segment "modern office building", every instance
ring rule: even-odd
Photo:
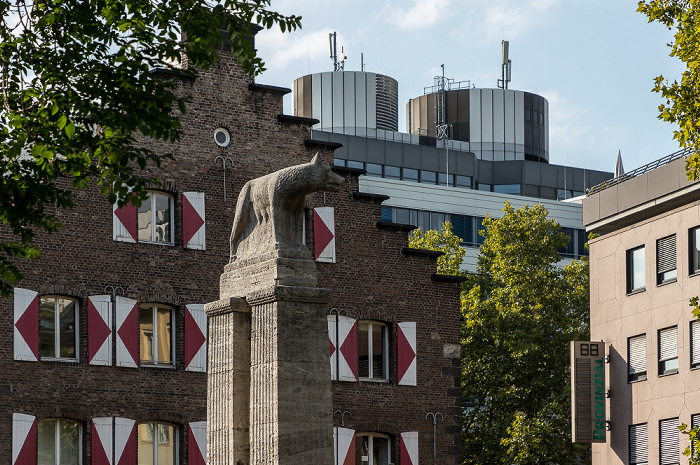
[[[335,165],[367,170],[360,180],[361,190],[391,197],[384,204],[384,218],[389,221],[410,224],[426,229],[435,228],[450,219],[466,250],[464,269],[475,270],[478,246],[484,239],[478,235],[483,218],[488,214],[499,218],[505,200],[510,201],[516,208],[536,201],[544,204],[571,240],[562,254],[565,259],[573,259],[586,254],[580,203],[569,200],[582,196],[587,189],[612,177],[612,173],[549,164],[549,112],[547,100],[538,95],[517,90],[471,88],[461,83],[436,77],[436,85],[425,89],[425,94],[409,101],[406,106],[408,132],[398,132],[398,85],[394,79],[380,74],[365,72],[337,71],[307,75],[294,80],[293,110],[295,115],[320,120],[312,128],[312,139],[338,144],[335,153]]]
[[[681,454],[689,442],[678,430],[679,424],[700,425],[700,323],[693,314],[689,299],[700,295],[700,183],[687,181],[684,153],[679,152],[593,188],[583,202],[583,216],[587,231],[602,235],[590,242],[590,311],[591,341],[603,341],[606,347],[608,399],[605,399],[609,429],[606,442],[593,444],[593,464],[687,464],[689,459]]]
[[[140,207],[110,205],[96,188],[77,192],[74,209],[57,212],[63,226],[51,235],[37,234],[40,260],[20,263],[25,277],[11,298],[0,301],[0,462],[14,465],[53,464],[133,465],[204,464],[207,456],[207,321],[202,306],[219,299],[219,278],[229,259],[229,238],[239,191],[247,181],[289,166],[309,162],[317,151],[331,165],[336,144],[309,138],[309,128],[316,120],[283,115],[282,97],[289,89],[258,84],[243,73],[232,55],[221,50],[217,66],[179,84],[178,90],[191,96],[187,114],[182,117],[183,136],[177,144],[154,146],[175,156],[147,173],[162,178],[162,184],[150,186],[148,200]],[[343,191],[307,197],[307,242],[318,261],[318,285],[334,292],[328,309],[330,353],[320,354],[336,361],[332,393],[337,463],[376,464],[461,463],[460,424],[459,279],[435,275],[436,253],[408,249],[408,227],[381,221],[384,196],[365,192],[358,182],[359,171],[342,166],[336,169],[348,180]],[[235,463],[249,463],[246,450],[238,451]],[[164,70],[154,70],[154,78],[168,77]]]

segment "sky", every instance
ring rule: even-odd
[[[302,29],[282,34],[279,29],[263,30],[256,37],[256,47],[268,70],[256,78],[257,83],[291,88],[294,80],[303,75],[333,70],[333,63],[329,56],[328,34],[336,30],[339,54],[341,45],[347,57],[345,71],[360,70],[362,53],[366,71],[388,75],[399,82],[399,130],[405,132],[405,106],[409,99],[420,96],[445,66],[445,76],[456,81],[469,81],[478,88],[495,88],[501,76],[501,40],[509,41],[513,76],[508,88],[536,93],[548,99],[550,116],[550,163],[614,172],[617,153],[621,152],[625,170],[629,171],[679,149],[673,138],[674,126],[657,118],[661,97],[652,91],[655,77],[661,75],[672,80],[680,78],[684,64],[669,55],[673,32],[656,23],[650,24],[645,16],[636,12],[637,2],[632,0],[272,0],[270,8],[281,13],[302,15]],[[291,94],[285,97],[285,114],[292,114]]]

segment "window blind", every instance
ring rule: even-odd
[[[646,335],[641,335],[628,339],[629,349],[629,375],[633,375],[646,372]]]
[[[629,426],[629,446],[630,448],[629,453],[630,457],[629,460],[630,464],[635,464],[639,465],[648,463],[648,442],[647,423]]]
[[[670,328],[659,331],[659,361],[664,361],[676,358],[678,357],[677,344],[677,327]]]
[[[678,431],[679,422],[678,418],[671,418],[673,419],[661,420],[659,424],[660,434],[660,465],[671,465],[678,464],[680,459],[679,454],[679,429]]]
[[[696,365],[700,363],[700,320],[696,320],[691,323],[691,365]]]
[[[663,273],[677,269],[676,268],[676,236],[675,235],[657,240],[657,273]]]

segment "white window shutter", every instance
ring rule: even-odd
[[[629,426],[629,460],[631,464],[646,463],[648,460],[648,438],[647,423]]]
[[[139,334],[138,323],[138,306],[135,300],[117,296],[116,301],[116,331],[117,335],[116,358],[117,366],[137,368],[139,359],[139,351],[138,338]]]
[[[351,429],[340,427],[333,427],[334,439],[334,465],[355,465],[355,451],[356,447],[355,442],[355,431]]]
[[[114,426],[115,465],[136,465],[136,427],[135,420],[116,416]]]
[[[660,436],[660,465],[669,465],[678,464],[680,459],[680,450],[679,437],[680,433],[678,428],[679,424],[679,418],[670,418],[672,419],[662,420],[659,422]]]
[[[337,340],[336,327],[336,315],[330,315],[330,313],[327,317],[328,324],[329,338],[330,361],[331,367],[331,380],[338,380],[337,368],[338,358],[338,350],[336,346],[338,342]]]
[[[92,419],[93,428],[91,437],[92,465],[112,465],[113,453],[113,417],[99,417]]]
[[[134,243],[137,242],[138,233],[137,218],[137,207],[130,203],[126,204],[120,208],[116,202],[113,206],[113,240],[118,241]]]
[[[204,193],[194,192],[184,192],[182,198],[183,232],[183,246],[190,249],[205,250],[205,197]]]
[[[397,334],[397,343],[398,385],[417,386],[417,359],[416,355],[417,351],[416,340],[416,322],[402,322],[398,323]]]
[[[678,357],[677,330],[677,326],[659,331],[659,361],[663,361],[676,358]]]
[[[339,359],[338,363],[339,367],[339,380],[344,381],[356,382],[358,378],[357,332],[358,327],[356,319],[340,315],[338,325],[338,352]]]
[[[419,465],[418,446],[418,432],[405,432],[400,435],[400,465]]]
[[[99,295],[97,296],[89,296],[87,309],[88,317],[88,358],[89,364],[96,365],[112,365],[112,312],[111,297],[108,295]]]
[[[206,441],[207,436],[206,429],[206,421],[190,422],[189,424],[188,433],[188,465],[206,465],[207,446]]]
[[[647,371],[646,340],[646,335],[641,335],[635,337],[629,338],[628,342],[629,346],[628,348],[629,352],[628,371],[629,376],[638,373],[644,373]]]
[[[39,325],[39,295],[36,291],[18,288],[14,288],[14,359],[26,361],[38,361],[39,357],[39,337],[38,333]]]
[[[185,341],[184,354],[185,371],[206,372],[207,364],[207,316],[204,310],[204,304],[188,304],[185,309],[184,326]]]
[[[12,436],[12,465],[36,465],[37,443],[37,436],[36,419],[34,416],[18,413],[13,413]]]
[[[315,260],[321,262],[336,263],[335,240],[334,217],[334,207],[318,207],[313,209],[314,249],[314,256]]]

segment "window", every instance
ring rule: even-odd
[[[346,159],[334,158],[334,166],[343,167],[347,166],[346,165]]]
[[[392,222],[393,220],[393,208],[391,207],[386,206],[382,205],[381,216],[381,221],[386,222]]]
[[[656,246],[657,244],[657,285],[675,281],[677,276],[676,263],[676,236],[674,235],[657,240]]]
[[[82,452],[82,428],[80,423],[75,421],[64,419],[46,419],[37,422],[37,431],[38,465],[80,465],[82,462],[81,450]]]
[[[700,273],[700,226],[689,230],[689,241],[690,249],[689,253],[690,263],[690,274]]]
[[[57,296],[42,296],[40,300],[39,339],[39,350],[41,358],[48,358],[77,360],[78,356],[77,350],[79,333],[78,328],[78,313],[79,307],[76,300]]]
[[[137,441],[138,457],[138,465],[160,465],[175,464],[177,459],[177,429],[172,425],[166,423],[154,422],[138,423]]]
[[[521,186],[518,184],[503,184],[501,185],[493,185],[493,192],[498,193],[516,195],[521,195]]]
[[[141,364],[157,364],[174,365],[174,312],[171,308],[161,305],[142,305],[139,309],[139,324],[140,358]]]
[[[486,238],[486,232],[487,232],[486,228],[483,224],[483,222],[485,218],[481,217],[476,217],[477,229],[477,237],[476,235],[477,243],[478,245],[482,245],[484,242]],[[483,236],[481,232],[481,231],[483,231]]]
[[[418,176],[418,170],[416,169],[403,168],[403,179],[407,181],[418,182],[419,177]]]
[[[364,169],[364,163],[359,161],[349,160],[347,160],[347,166],[348,168],[359,169]]]
[[[356,451],[355,455],[356,461],[356,465],[388,465],[392,463],[391,458],[391,441],[388,435],[376,433],[358,433],[356,436]]]
[[[149,192],[147,198],[141,205],[138,210],[138,241],[143,242],[149,242],[165,244],[173,244],[173,198],[165,194],[153,192]]]
[[[455,214],[451,214],[450,218],[453,228],[453,233],[461,239],[463,243],[471,244],[474,241],[473,236],[473,217],[469,216],[459,215]]]
[[[696,320],[691,322],[690,335],[691,356],[690,357],[691,364],[691,368],[694,368],[700,366],[700,320]]]
[[[659,451],[660,465],[674,465],[679,464],[680,457],[679,436],[679,422],[678,418],[670,418],[672,419],[661,420],[659,423],[659,435],[660,439],[659,446]]]
[[[472,178],[473,177],[469,176],[456,175],[456,186],[458,187],[471,189],[472,187]]]
[[[627,251],[627,293],[631,293],[644,290],[645,288],[645,258],[644,254],[645,248],[643,246]]]
[[[420,182],[423,183],[435,184],[437,179],[436,174],[435,172],[429,171],[421,170],[421,178]]]
[[[478,190],[490,192],[492,189],[492,188],[491,184],[481,183],[479,181],[478,186]]]
[[[384,177],[392,179],[401,179],[401,169],[400,167],[392,166],[388,166],[388,165],[384,167]]]
[[[632,425],[629,428],[629,461],[630,465],[646,465],[648,462],[648,436],[647,425],[645,422],[644,424]]]
[[[438,176],[438,184],[442,186],[454,186],[454,179],[453,175],[449,175],[445,173],[439,173]],[[449,180],[449,185],[448,183]]]
[[[369,176],[381,177],[382,175],[382,165],[378,164],[368,163],[366,165],[366,174]]]
[[[700,427],[700,414],[693,414],[695,415],[691,415],[691,429],[694,428]],[[691,450],[694,455],[695,453],[695,446],[691,441]]]
[[[646,338],[646,334],[628,338],[628,380],[631,382],[645,380],[647,377]]]
[[[678,372],[678,361],[677,338],[677,326],[660,330],[659,331],[659,375],[673,374]]]
[[[418,211],[416,210],[396,207],[396,223],[403,224],[418,226]]]
[[[358,355],[358,377],[362,379],[383,381],[388,379],[388,348],[387,325],[383,323],[371,321],[360,321],[358,324],[358,347],[357,351]]]

